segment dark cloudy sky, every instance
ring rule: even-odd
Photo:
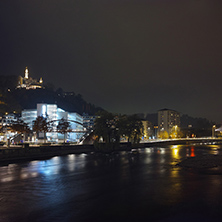
[[[124,113],[136,113],[140,112],[151,113],[163,108],[171,108],[195,117],[205,117],[222,123],[222,54],[222,0],[217,0],[30,0],[0,0],[0,75],[23,75],[25,67],[29,67],[30,75],[35,78],[43,77],[44,81],[53,83],[57,89],[60,85],[64,90],[82,94],[86,100],[113,112]]]

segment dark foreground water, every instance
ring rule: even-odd
[[[43,161],[33,161],[6,165],[0,167],[0,222],[15,221],[170,221],[222,221],[222,178],[221,171],[217,169],[205,170],[200,171],[184,169],[175,166],[181,158],[185,158],[191,156],[209,154],[221,155],[220,147],[215,145],[205,146],[206,147],[194,146],[173,146],[166,148],[148,148],[130,152],[121,152],[109,155],[97,154],[93,154],[69,155],[60,157],[56,157]]]

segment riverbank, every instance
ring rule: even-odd
[[[174,140],[152,141],[144,143],[140,143],[135,145],[131,145],[131,143],[120,143],[118,149],[112,150],[103,149],[101,150],[95,149],[94,144],[73,145],[69,144],[53,145],[49,145],[47,144],[38,146],[36,145],[23,144],[23,146],[11,147],[10,148],[4,147],[0,147],[0,164],[13,163],[13,162],[22,161],[43,159],[47,159],[55,156],[59,156],[71,154],[75,154],[88,153],[95,152],[108,154],[113,152],[126,151],[131,151],[132,149],[136,149],[150,147],[168,147],[172,145],[190,145],[197,144],[201,145],[214,143],[221,144],[221,139],[211,139],[213,138],[205,139],[197,139],[193,140],[187,139]],[[192,160],[184,160],[180,166],[183,167],[192,167]],[[207,162],[205,165],[210,167],[215,165]],[[206,162],[207,160],[203,159],[202,161]],[[201,166],[199,163],[200,167],[203,165],[204,167],[204,162]],[[220,161],[218,159],[217,163]],[[197,166],[198,161],[196,161]]]
[[[123,151],[131,151],[131,143],[121,143],[117,150],[98,150],[95,148],[93,144],[77,145],[66,144],[58,145],[50,145],[30,146],[27,144],[23,144],[23,146],[12,147],[8,148],[3,146],[0,150],[0,164],[12,163],[14,162],[32,160],[47,159],[55,156],[59,156],[71,154],[80,154],[85,153],[85,154],[94,152],[107,154],[109,153]]]
[[[0,164],[10,163],[19,161],[30,160],[46,159],[55,156],[59,156],[71,154],[74,154],[89,153],[94,151],[94,146],[92,145],[60,145],[52,146],[54,145],[46,146],[48,145],[43,145],[41,146],[28,146],[18,147],[4,148],[0,149]]]

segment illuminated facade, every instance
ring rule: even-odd
[[[39,81],[37,81],[37,80],[30,77],[29,76],[28,68],[26,66],[25,73],[24,77],[20,76],[19,75],[19,80],[17,88],[24,88],[28,90],[29,89],[33,89],[42,88],[43,81],[41,77]]]
[[[180,126],[180,113],[174,110],[167,109],[163,109],[158,111],[158,131],[159,135],[165,133],[164,137],[165,137],[169,138],[173,130],[174,132],[178,131]]]
[[[27,123],[30,128],[32,128],[33,121],[37,118],[37,110],[35,109],[30,109],[28,110],[23,110],[21,114],[22,115],[21,117],[23,121]]]
[[[33,122],[38,116],[42,116],[45,118],[47,118],[47,122],[51,123],[52,130],[46,134],[48,142],[49,141],[57,141],[64,138],[64,135],[61,134],[56,131],[59,120],[62,119],[62,118],[70,123],[71,132],[67,132],[66,139],[69,141],[77,141],[82,137],[84,129],[83,126],[83,120],[82,116],[77,113],[73,113],[67,112],[60,108],[55,104],[48,104],[40,103],[42,104],[37,104],[37,109],[35,110],[23,110],[22,113],[22,118],[24,122],[28,123],[30,128],[32,129]],[[43,137],[43,133],[38,136]]]

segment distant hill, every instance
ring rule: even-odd
[[[147,120],[151,122],[154,126],[158,125],[158,114],[156,113],[148,114],[140,113],[136,113],[137,116],[142,120]]]
[[[84,100],[80,94],[76,94],[73,92],[66,92],[60,88],[55,91],[52,87],[47,87],[52,84],[47,84],[45,88],[43,89],[28,90],[24,89],[16,89],[18,81],[18,76],[0,76],[0,80],[2,80],[0,83],[0,113],[11,112],[15,111],[20,112],[25,109],[36,109],[36,104],[39,103],[57,104],[61,108],[67,111],[72,112],[76,112],[80,114],[87,113],[90,115],[93,115],[100,110],[104,110],[100,107],[97,107],[93,104],[89,103]]]
[[[199,117],[195,118],[187,115],[188,114],[183,114],[181,117],[181,126],[182,128],[186,128],[190,125],[194,128],[202,129],[206,129],[210,128],[211,130],[212,126],[216,123],[211,121],[210,121],[205,118],[201,118]]]
[[[187,128],[189,125],[193,127],[192,128],[202,129],[206,129],[210,128],[210,130],[215,123],[206,119],[207,118],[203,118],[197,117],[195,118],[190,116],[186,114],[182,114],[180,118],[181,124],[181,128]],[[142,119],[143,119],[147,120],[151,122],[155,125],[158,125],[158,113],[147,114],[141,113],[136,114]]]
[[[151,113],[153,114],[148,114],[146,115],[146,119],[151,122],[156,126],[158,125],[158,114],[156,113]]]

